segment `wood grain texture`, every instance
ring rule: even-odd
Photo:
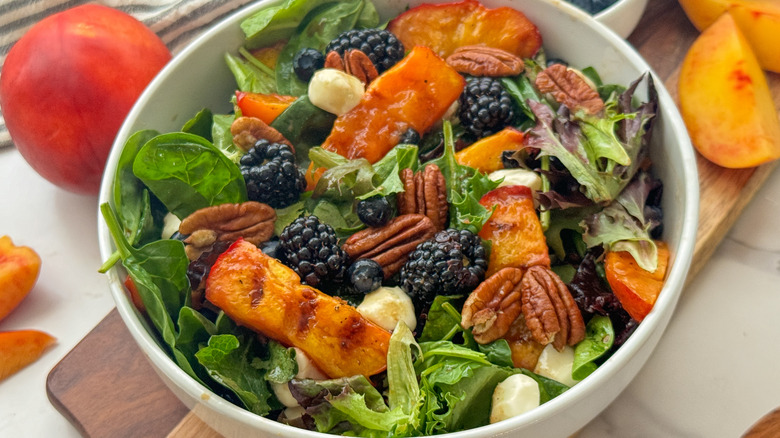
[[[780,436],[780,408],[777,408],[760,419],[741,437],[743,438],[776,438]]]
[[[175,427],[189,411],[167,388],[155,373],[146,358],[130,335],[115,308],[75,347],[49,373],[46,384],[48,398],[57,410],[61,413],[86,437],[95,438],[148,437],[163,436]]]
[[[50,400],[86,436],[98,438],[132,436],[183,438],[220,438],[218,434],[185,408],[162,384],[136,346],[117,314],[113,312],[51,372],[47,384]],[[708,260],[741,212],[779,162],[749,169],[731,170],[713,164],[697,154],[697,164],[700,176],[701,194],[700,218],[694,257],[689,276],[689,281]],[[648,5],[637,29],[627,40],[644,56],[675,99],[677,94],[677,78],[681,61],[698,33],[688,20],[676,0],[652,0]],[[780,410],[769,414],[766,422],[757,423],[752,432],[744,436],[750,438],[780,436]],[[769,74],[768,78],[776,103],[780,106],[780,75]]]

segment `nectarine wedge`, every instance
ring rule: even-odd
[[[681,113],[694,146],[705,158],[721,166],[731,168],[753,167],[780,157],[780,124],[777,113],[765,76],[744,36],[729,13],[725,13],[699,36],[690,48],[682,63],[679,80],[679,96]]]
[[[17,331],[0,332],[0,380],[2,380],[18,371],[36,360],[41,356],[45,349],[56,342],[56,339],[48,334],[37,330],[21,330]]]
[[[760,64],[764,69],[780,73],[780,55],[777,50],[780,45],[780,3],[776,0],[678,0],[689,18],[696,28],[702,31],[711,25],[723,14],[727,11],[730,13],[750,44]]]
[[[23,246],[15,246],[9,236],[1,236],[0,241],[0,321],[16,308],[34,287],[40,271],[41,261],[40,257],[33,249]]]

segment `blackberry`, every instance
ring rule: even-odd
[[[446,229],[437,233],[433,238],[418,245],[412,252],[409,260],[401,267],[399,284],[416,303],[424,306],[432,301],[436,295],[455,295],[469,292],[477,286],[484,278],[487,267],[486,252],[479,237],[467,230]]]
[[[316,287],[322,283],[338,283],[343,281],[348,263],[348,257],[338,244],[338,240],[335,231],[328,225],[320,222],[315,215],[298,218],[285,228],[280,235],[280,252],[282,261],[297,272],[303,281],[310,286]]]
[[[377,262],[371,259],[359,259],[350,266],[347,271],[351,282],[356,291],[363,294],[367,294],[381,286],[383,278],[383,271],[381,265]]]
[[[373,63],[380,74],[390,68],[404,57],[404,46],[391,32],[381,29],[354,29],[342,33],[333,40],[329,42],[325,49],[325,53],[335,51],[343,56],[346,49],[357,49],[366,54]]]
[[[510,124],[514,117],[513,103],[510,96],[499,80],[489,77],[476,77],[467,79],[466,86],[459,99],[460,106],[459,113],[461,124],[467,132],[479,138],[494,134]]]
[[[384,196],[375,196],[370,198],[359,201],[356,208],[356,212],[361,222],[371,227],[379,227],[386,224],[391,218],[393,213],[390,204]]]
[[[263,139],[258,141],[240,160],[240,168],[247,187],[247,193],[249,200],[265,203],[274,208],[284,208],[296,202],[305,188],[305,179],[303,174],[296,163],[294,154],[290,146],[282,143],[272,143]]]
[[[300,80],[307,83],[311,78],[316,70],[322,69],[324,66],[325,58],[323,54],[315,49],[309,48],[303,48],[296,53],[293,58],[293,71]]]

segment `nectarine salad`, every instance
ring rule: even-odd
[[[654,177],[648,150],[658,103],[650,74],[627,84],[604,83],[596,70],[546,56],[540,29],[520,11],[508,7],[488,8],[475,0],[419,5],[382,24],[370,0],[325,3],[293,2],[259,11],[244,21],[245,45],[224,57],[235,78],[234,111],[222,115],[203,108],[177,132],[138,131],[128,139],[118,161],[112,202],[100,208],[118,249],[102,270],[121,262],[131,300],[155,330],[171,359],[198,382],[250,411],[300,428],[353,436],[417,436],[453,432],[501,421],[554,399],[593,372],[624,343],[651,310],[663,286],[670,253],[662,239],[661,181]]]

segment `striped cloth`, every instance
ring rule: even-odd
[[[174,54],[202,31],[252,0],[101,0],[97,1],[79,0],[0,0],[0,68],[12,45],[34,24],[49,15],[86,3],[98,3],[119,9],[132,15],[144,23],[159,36]],[[0,108],[0,148],[13,145],[5,125]]]

